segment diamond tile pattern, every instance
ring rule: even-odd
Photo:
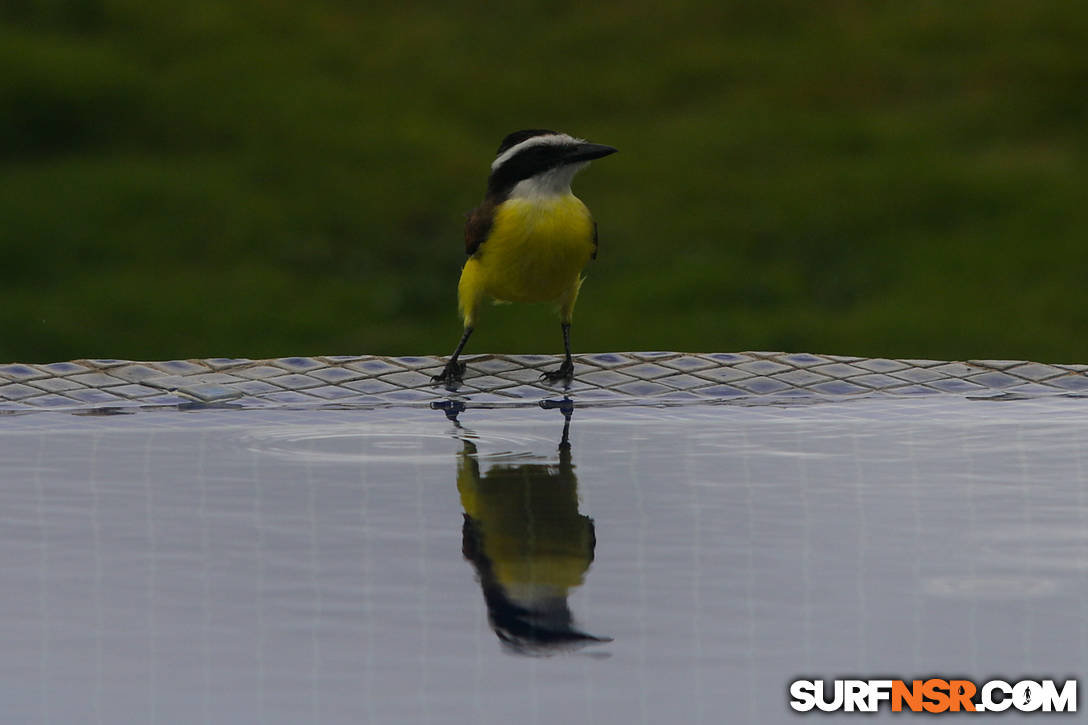
[[[426,405],[454,398],[480,407],[534,405],[563,394],[591,405],[739,402],[749,404],[914,395],[1027,396],[1057,395],[1088,397],[1088,366],[1004,360],[939,361],[770,352],[719,353],[611,352],[576,356],[575,379],[569,386],[541,381],[541,371],[557,366],[559,358],[545,355],[469,355],[464,383],[453,390],[432,383],[430,375],[439,370],[445,359],[428,356],[382,357],[365,355],[290,357],[257,361],[227,358],[141,362],[107,359],[37,364],[0,364],[0,410],[7,414],[40,411],[84,412],[98,408],[284,407]]]

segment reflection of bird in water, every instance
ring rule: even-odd
[[[464,510],[463,553],[476,569],[488,610],[490,624],[502,642],[513,651],[522,654],[547,654],[612,639],[594,636],[575,629],[566,598],[580,584],[594,557],[595,535],[593,520],[578,511],[577,479],[574,474],[565,425],[557,465],[533,464],[492,466],[481,476],[475,445],[466,439],[459,459],[457,484]]]

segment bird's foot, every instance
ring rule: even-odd
[[[462,382],[466,367],[466,363],[460,363],[455,360],[449,360],[441,373],[432,377],[432,382],[436,384],[443,384],[449,386]]]
[[[574,369],[572,361],[568,358],[563,362],[559,368],[553,371],[547,371],[543,372],[540,379],[553,383],[563,381],[570,382],[573,377]]]
[[[430,404],[431,409],[442,410],[449,421],[453,422],[457,427],[461,427],[458,418],[459,414],[466,410],[466,406],[464,402],[459,400],[445,400],[443,401],[432,401]]]

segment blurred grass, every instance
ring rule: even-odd
[[[575,349],[792,350],[881,356],[1088,361],[1088,215],[1083,178],[1088,158],[1088,8],[1061,0],[936,2],[601,2],[374,2],[363,5],[340,0],[198,0],[167,6],[130,0],[7,0],[0,10],[0,249],[4,286],[0,317],[0,360],[41,361],[85,357],[159,358],[364,353],[448,353],[459,333],[454,301],[464,213],[478,203],[496,143],[510,130],[543,125],[621,148],[578,178],[575,189],[599,218],[602,254],[589,270],[574,324]],[[469,351],[557,351],[561,341],[550,309],[489,306]]]

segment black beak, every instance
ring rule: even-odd
[[[564,161],[569,163],[590,161],[604,157],[618,151],[618,149],[606,145],[590,143],[583,143],[570,150],[564,157]]]

